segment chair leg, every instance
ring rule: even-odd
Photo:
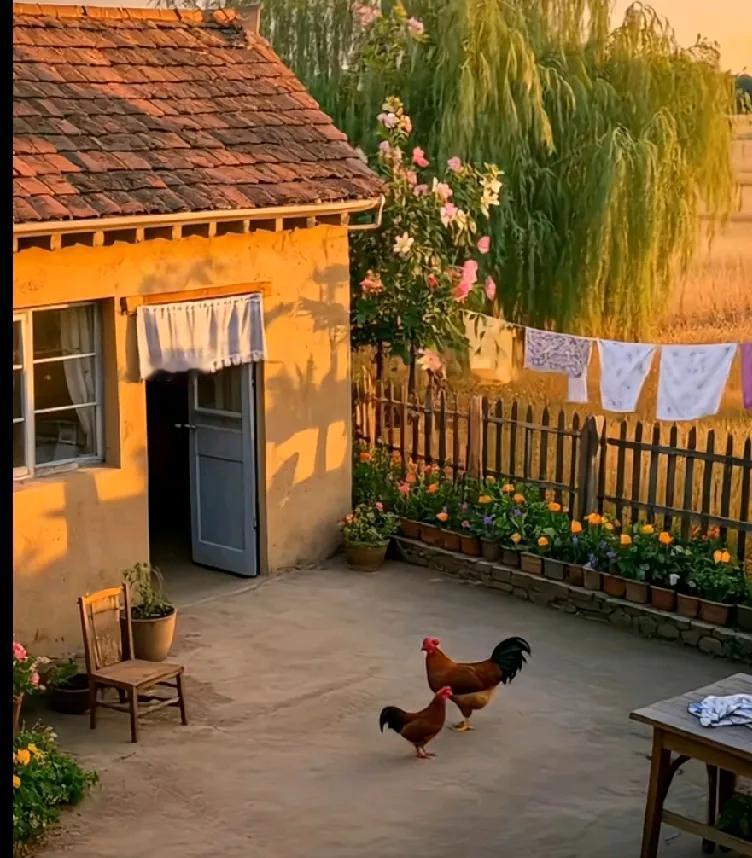
[[[96,726],[97,689],[95,681],[90,678],[89,681],[89,703],[90,725],[90,729],[94,730]]]
[[[716,821],[716,814],[718,810],[718,768],[709,764],[706,765],[708,781],[708,800],[707,823],[712,826]],[[703,839],[702,844],[702,850],[704,854],[714,854],[716,845],[713,841]]]
[[[182,677],[182,674],[178,674],[176,678],[176,684],[178,695],[178,699],[181,721],[181,725],[187,725],[188,723],[186,715]]]
[[[129,690],[130,714],[131,738],[132,743],[138,743],[138,693],[136,687],[131,687]]]

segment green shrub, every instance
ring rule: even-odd
[[[13,844],[25,843],[37,837],[50,825],[58,821],[61,806],[77,804],[97,778],[96,774],[82,769],[71,756],[59,750],[55,741],[56,736],[50,728],[36,728],[22,731],[13,739]]]

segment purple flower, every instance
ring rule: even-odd
[[[513,517],[518,518],[522,516],[524,512],[518,507],[516,507],[512,509],[511,514]]]
[[[483,524],[486,526],[490,526],[494,521],[494,517],[492,516],[484,516],[483,520]]]

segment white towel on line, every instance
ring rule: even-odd
[[[607,340],[598,340],[598,345],[601,368],[601,403],[604,410],[619,412],[632,412],[636,409],[640,394],[651,368],[656,346],[642,343],[629,343]]]
[[[657,419],[667,421],[694,420],[717,413],[729,373],[738,345],[726,343],[713,345],[695,345],[661,346],[661,353],[657,408]]]
[[[709,696],[698,702],[689,704],[688,709],[689,713],[698,717],[703,727],[735,726],[752,726],[752,694],[738,694],[727,696]]]

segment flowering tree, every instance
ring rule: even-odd
[[[412,364],[420,353],[424,368],[437,375],[443,370],[440,352],[465,343],[461,310],[489,311],[496,296],[496,286],[486,260],[492,242],[486,233],[491,208],[500,205],[501,171],[491,163],[480,169],[455,157],[449,158],[440,171],[433,170],[422,148],[408,145],[413,126],[399,98],[392,97],[386,100],[378,117],[380,136],[376,166],[386,185],[382,229],[355,236],[351,264],[354,283],[352,314],[354,345],[386,346],[390,353]]]

